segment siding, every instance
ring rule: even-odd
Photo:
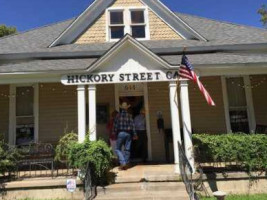
[[[266,98],[267,100],[267,75],[258,75],[256,76],[251,76],[251,81],[252,91],[254,107],[255,112],[256,124],[263,125],[267,125],[267,103]]]
[[[113,83],[112,85],[108,84],[109,85],[97,85],[96,97],[97,103],[98,104],[100,104],[107,105],[109,109],[109,114],[115,110],[115,91]],[[106,124],[98,124],[97,127],[97,134],[98,138],[101,138],[107,141],[108,139],[108,133],[106,129]]]
[[[221,79],[220,77],[206,77],[201,79],[202,82],[206,87],[216,104],[216,106],[212,107],[207,104],[205,98],[203,97],[196,84],[190,82],[189,86],[189,90],[190,106],[191,112],[192,128],[195,133],[226,133],[227,130],[226,127],[223,99]]]
[[[67,132],[73,131],[77,131],[77,101],[76,86],[64,86],[59,83],[50,83],[48,84],[40,84],[39,89],[39,142],[47,142],[56,143],[59,139],[61,137]]]
[[[99,17],[81,36],[77,39],[75,43],[78,44],[98,43],[102,43],[106,42],[106,14],[104,11]],[[151,40],[177,39],[181,39],[181,37],[156,15],[149,9],[149,20],[150,34]],[[144,6],[139,0],[118,0],[114,2],[114,4],[110,7],[117,7]]]
[[[160,111],[162,112],[164,121],[165,123],[165,128],[171,128],[170,103],[169,105],[169,90],[168,83],[148,83],[148,99],[149,103],[150,123],[151,134],[152,152],[153,160],[156,161],[165,161],[165,152],[164,141],[164,137],[163,133],[159,133],[157,126],[157,112]]]
[[[223,102],[221,81],[220,77],[207,77],[202,79],[203,84],[205,84],[207,89],[210,93],[216,103],[216,107],[212,107],[208,106],[204,98],[200,92],[194,84],[190,83],[189,87],[190,109],[191,113],[192,127],[194,132],[201,133],[226,133],[226,128],[224,110]],[[153,160],[158,161],[165,161],[165,155],[164,138],[162,133],[159,133],[157,126],[157,111],[162,111],[165,124],[165,128],[167,129],[172,127],[171,123],[171,119],[169,97],[169,90],[168,83],[148,83],[148,93],[150,117],[151,134],[152,150]],[[170,156],[173,156],[173,147],[170,143]],[[180,102],[180,97],[178,97],[178,101]],[[181,113],[180,114],[180,121],[181,119]],[[182,110],[179,108],[180,112]]]
[[[0,85],[0,134],[4,134],[2,135],[4,136],[6,141],[8,141],[9,122],[9,97],[8,99],[9,92],[9,86],[7,85]]]

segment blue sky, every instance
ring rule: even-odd
[[[19,31],[23,31],[45,25],[72,18],[80,14],[93,0],[0,0],[0,24],[12,25],[17,27]],[[251,26],[262,27],[261,23],[259,21],[260,17],[257,13],[258,8],[263,4],[267,4],[267,0],[162,0],[171,10],[219,20],[227,21]]]

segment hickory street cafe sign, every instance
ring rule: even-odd
[[[168,70],[164,71],[156,71],[140,72],[122,73],[124,72],[106,73],[98,73],[80,74],[76,74],[64,75],[61,80],[62,84],[67,85],[80,85],[101,84],[122,83],[146,82],[175,81],[179,80],[179,75],[178,70]]]

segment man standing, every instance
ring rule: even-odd
[[[114,131],[117,135],[116,153],[118,157],[120,164],[119,170],[126,170],[129,164],[130,158],[130,154],[132,139],[136,140],[138,138],[136,133],[134,124],[132,116],[127,111],[130,106],[125,102],[123,102],[121,106],[120,105],[121,111],[117,116],[114,121]],[[124,151],[122,151],[122,146],[124,146]]]
[[[135,117],[134,121],[135,127],[137,134],[137,135],[139,139],[137,143],[137,147],[136,149],[137,151],[137,155],[141,157],[143,162],[146,162],[147,158],[147,144],[148,140],[146,130],[146,123],[145,110],[143,107],[140,111],[140,114]]]

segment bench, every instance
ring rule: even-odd
[[[53,178],[54,168],[54,149],[52,144],[44,143],[34,143],[24,146],[18,146],[18,148],[22,154],[22,158],[19,160],[18,165],[18,172],[20,172],[20,170],[29,170],[30,176],[32,175],[32,171],[34,170],[36,176],[36,170],[38,167],[38,171],[45,170],[51,170],[51,175]]]

